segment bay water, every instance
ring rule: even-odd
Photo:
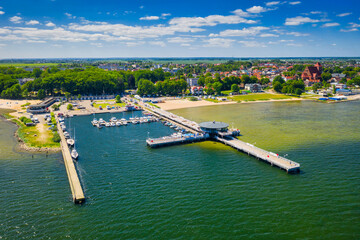
[[[151,149],[146,146],[146,138],[170,135],[174,131],[159,122],[98,129],[91,125],[92,116],[79,116],[68,119],[66,123],[72,136],[75,131],[76,145],[80,157],[76,165],[87,200],[84,205],[74,205],[71,200],[71,193],[61,153],[49,155],[15,152],[16,141],[12,136],[17,127],[1,118],[0,127],[0,239],[137,239],[141,238],[162,239],[360,239],[360,101],[335,104],[324,104],[313,102],[283,102],[222,105],[174,110],[173,112],[195,121],[223,121],[242,131],[240,139],[284,156],[301,164],[301,174],[290,174],[219,143],[208,142]],[[97,118],[128,118],[142,115],[141,111],[132,113],[98,114]]]

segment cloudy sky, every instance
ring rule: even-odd
[[[255,0],[185,0],[179,1],[169,0],[33,0],[1,0],[0,5],[0,58],[93,57],[295,57],[340,56],[360,56],[360,0],[344,0],[340,1],[320,0],[261,1]]]

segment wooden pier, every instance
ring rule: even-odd
[[[279,155],[259,148],[251,144],[247,143],[235,138],[223,139],[225,138],[215,137],[216,140],[234,148],[238,150],[253,156],[264,161],[276,166],[287,171],[288,173],[293,172],[299,172],[300,170],[300,164],[280,156]]]
[[[57,124],[58,131],[61,139],[60,145],[61,143],[61,148],[63,157],[70,186],[74,203],[79,204],[85,202],[85,197],[83,191],[77,172],[73,161],[71,156],[69,147],[68,146],[65,138],[64,133],[61,128],[59,122]]]

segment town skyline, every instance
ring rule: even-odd
[[[215,1],[184,1],[180,4],[168,3],[164,1],[140,1],[120,4],[116,1],[110,0],[101,3],[93,1],[71,1],[41,0],[35,5],[26,1],[14,1],[5,0],[0,5],[0,58],[92,58],[171,57],[232,57],[236,58],[247,57],[261,58],[272,57],[360,57],[360,47],[357,43],[359,39],[360,18],[359,3],[351,0],[327,3],[326,1],[224,1],[220,3]]]

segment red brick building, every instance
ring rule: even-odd
[[[309,80],[309,82],[314,82],[312,83],[320,82],[321,78],[322,68],[321,64],[319,62],[314,65],[315,66],[306,67],[304,71],[301,76],[303,80]]]

